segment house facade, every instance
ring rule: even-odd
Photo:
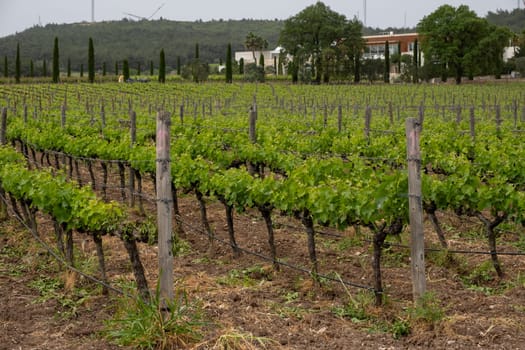
[[[415,41],[421,42],[418,33],[410,33],[396,34],[393,32],[386,32],[378,35],[364,36],[365,44],[365,48],[363,56],[364,59],[385,59],[385,45],[388,40],[389,43],[389,49],[390,55],[401,53],[401,55],[414,55]],[[398,52],[399,48],[401,52]]]
[[[255,57],[259,65],[259,60],[261,53],[264,57],[264,66],[274,66],[274,57],[278,61],[280,53],[281,53],[282,47],[278,47],[273,50],[255,51]],[[254,63],[254,56],[252,51],[240,51],[235,53],[235,61],[239,62],[242,57],[244,61],[244,64]]]

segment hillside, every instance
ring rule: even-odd
[[[525,9],[514,9],[513,11],[501,10],[494,12],[489,12],[486,17],[488,21],[494,24],[501,26],[506,26],[514,32],[519,34],[525,30]]]
[[[230,41],[233,50],[244,50],[244,38],[251,31],[266,39],[271,47],[276,46],[283,23],[277,20],[246,20],[214,21],[204,22],[200,21],[188,22],[161,20],[152,21],[133,21],[127,20],[95,23],[51,24],[42,27],[36,26],[15,35],[0,38],[0,53],[13,63],[16,52],[16,43],[20,43],[23,70],[29,68],[29,59],[33,59],[37,68],[42,60],[51,61],[54,37],[59,37],[60,61],[63,70],[67,64],[67,58],[71,59],[73,71],[79,69],[81,62],[86,68],[89,36],[93,38],[95,48],[96,64],[100,68],[103,62],[107,62],[107,71],[113,71],[115,62],[128,58],[131,68],[140,62],[143,68],[149,67],[149,61],[153,60],[157,66],[160,50],[164,48],[166,55],[166,65],[174,68],[179,55],[183,64],[193,58],[195,50],[195,44],[199,43],[201,59],[207,62],[216,63],[225,58],[227,45]]]
[[[0,38],[0,57],[8,56],[10,75],[14,69],[14,61],[17,43],[20,43],[22,66],[22,74],[28,74],[30,58],[34,61],[36,74],[40,74],[43,60],[51,62],[54,37],[59,37],[61,71],[66,70],[67,60],[71,59],[72,69],[78,71],[82,63],[87,68],[88,40],[90,36],[94,39],[97,70],[101,68],[104,61],[109,73],[113,72],[115,62],[128,58],[131,68],[136,68],[140,62],[143,72],[147,70],[151,59],[158,66],[160,48],[165,50],[168,69],[176,67],[177,57],[181,57],[181,63],[185,64],[194,57],[195,43],[199,44],[200,56],[203,61],[210,63],[218,63],[225,58],[227,44],[231,42],[233,51],[244,50],[244,39],[250,31],[266,39],[270,48],[276,47],[284,24],[283,20],[255,20],[251,19],[235,20],[217,20],[204,22],[200,20],[194,22],[165,20],[137,21],[125,19],[118,21],[99,22],[92,24],[87,22],[70,24],[49,24],[45,26],[36,26],[15,35]],[[525,28],[525,10],[517,9],[510,12],[501,10],[488,13],[487,18],[491,23],[508,27],[516,33],[521,33]],[[390,28],[384,29],[367,27],[362,29],[365,36],[384,31],[404,32],[416,30],[412,28]]]

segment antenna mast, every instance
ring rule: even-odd
[[[364,16],[364,24],[366,27],[367,17],[367,4],[366,0],[363,0]]]

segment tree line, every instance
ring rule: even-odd
[[[231,43],[222,48],[218,66],[225,66],[224,74],[227,82],[232,82],[234,73],[243,75],[246,80],[264,81],[266,73],[290,75],[292,82],[327,83],[333,81],[348,81],[359,82],[364,77],[371,81],[382,79],[386,83],[390,82],[391,67],[396,65],[403,80],[415,82],[440,77],[444,82],[452,75],[458,84],[465,75],[472,80],[474,76],[491,74],[497,77],[513,69],[520,69],[520,56],[524,56],[525,31],[521,36],[513,34],[509,29],[489,23],[487,19],[479,18],[468,6],[462,5],[457,8],[449,5],[443,5],[420,21],[416,29],[421,39],[414,42],[413,55],[401,56],[399,44],[397,52],[390,57],[390,42],[384,41],[384,57],[377,59],[363,58],[365,43],[363,36],[363,24],[355,18],[350,20],[319,1],[284,21],[277,42],[282,49],[272,66],[266,66],[263,51],[269,47],[269,41],[258,32],[249,31],[243,42],[244,48],[252,52],[254,62],[245,65],[243,61],[237,62],[233,60]],[[130,71],[139,76],[144,72],[152,76],[158,72],[159,81],[165,81],[166,72],[174,71],[184,78],[198,82],[206,80],[211,72],[208,55],[201,56],[200,44],[196,43],[192,57],[171,56],[161,47],[159,61],[150,59],[146,63],[133,57],[115,59],[113,72],[116,76],[122,74],[127,81],[130,76]],[[21,75],[31,76],[48,76],[46,59],[41,60],[37,71],[32,59],[22,72],[20,46],[17,42],[14,75],[18,83]],[[110,72],[107,61],[95,61],[93,39],[89,36],[88,63],[88,80],[94,82],[95,73],[104,76]],[[58,36],[54,40],[52,73],[53,81],[59,81],[60,59],[58,52]],[[512,38],[518,46],[515,59],[507,63],[503,62],[502,52]],[[7,54],[4,58],[4,76],[10,76]],[[71,58],[67,58],[66,76],[71,76]],[[81,62],[76,71],[83,77],[85,65]],[[256,52],[260,52],[261,57],[256,58]]]

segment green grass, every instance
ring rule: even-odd
[[[137,297],[133,299],[125,296],[119,300],[119,305],[113,318],[105,322],[104,336],[111,341],[121,346],[130,346],[136,349],[174,349],[183,348],[202,339],[201,329],[206,323],[204,322],[200,305],[196,302],[190,300],[186,292],[181,290],[177,290],[173,301],[167,303],[166,308],[161,308],[162,304],[158,292],[150,302],[146,302]]]
[[[30,282],[28,286],[37,291],[41,295],[32,302],[38,304],[49,302],[47,301],[54,300],[58,303],[56,316],[65,319],[73,318],[79,315],[80,308],[85,306],[87,300],[92,296],[90,291],[84,288],[74,288],[70,291],[65,291],[63,281],[59,279],[45,276],[40,276],[40,277]]]
[[[407,312],[410,318],[411,323],[423,323],[429,326],[433,327],[443,320],[445,316],[445,310],[441,307],[439,298],[437,298],[435,294],[431,292],[426,292],[418,301],[413,307],[408,308]]]
[[[269,269],[259,265],[255,265],[255,266],[244,269],[243,270],[235,269],[230,270],[226,276],[218,277],[217,282],[219,284],[232,287],[240,286],[245,287],[252,287],[258,284],[262,280],[271,280],[272,277],[271,272]]]

